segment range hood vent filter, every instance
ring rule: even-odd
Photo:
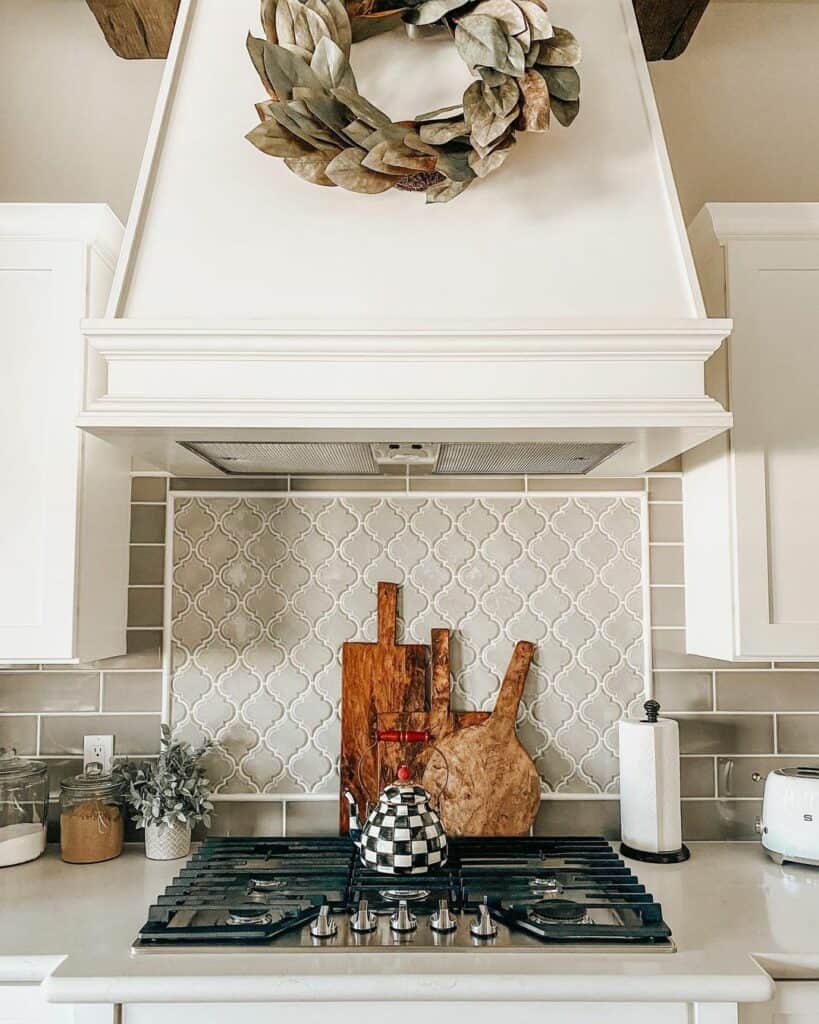
[[[408,448],[413,446],[395,444],[391,445],[356,442],[187,442],[183,446],[226,474],[240,476],[298,475],[342,475],[377,476],[382,470],[378,463],[383,460],[383,450],[389,447]],[[617,443],[561,442],[491,443],[461,442],[422,446],[424,451],[437,454],[437,461],[429,463],[429,471],[435,475],[583,475],[594,469],[624,445]]]
[[[277,475],[302,474],[307,475],[348,474],[378,476],[379,468],[374,459],[370,445],[365,443],[307,442],[192,442],[182,445],[215,467],[230,475]]]
[[[435,472],[439,474],[454,475],[488,475],[511,474],[550,475],[581,475],[589,472],[624,445],[614,443],[559,442],[527,443],[446,443],[442,445]]]

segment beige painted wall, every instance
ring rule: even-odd
[[[686,221],[690,221],[706,201],[819,201],[819,3],[815,0],[752,2],[737,0],[712,0],[687,51],[679,59],[649,65]]]
[[[819,200],[819,64],[815,55],[819,33],[818,0],[763,0],[713,0],[688,51],[676,61],[654,64],[651,71],[686,218],[690,220],[705,201]],[[162,62],[118,60],[109,50],[83,0],[0,0],[0,201],[107,201],[122,219],[126,216],[162,68]]]
[[[106,201],[123,221],[128,211],[162,70],[163,61],[125,61],[116,57],[108,47],[84,0],[0,0],[0,202]]]

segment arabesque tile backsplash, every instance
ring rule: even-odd
[[[559,507],[558,494],[568,494],[572,510],[581,502],[605,504],[615,492],[622,513],[642,490],[648,493],[650,601],[653,677],[657,698],[681,723],[683,829],[686,839],[755,839],[753,820],[760,810],[759,787],[751,775],[787,763],[819,763],[819,664],[785,665],[766,662],[739,665],[685,655],[681,495],[679,474],[673,471],[633,481],[516,479],[517,505]],[[84,733],[115,731],[119,753],[150,756],[157,751],[162,699],[166,478],[139,474],[133,478],[128,654],[90,665],[31,665],[0,668],[0,743],[43,758],[50,764],[52,793],[64,775],[77,771]],[[530,680],[521,734],[538,756],[542,774],[561,788],[563,799],[544,799],[537,831],[617,834],[618,820],[612,760],[584,766],[583,747],[570,748],[584,720],[582,686],[568,697],[556,679],[546,687],[548,655],[541,662],[542,679]],[[219,803],[215,828],[234,832],[333,831],[337,810],[316,775],[301,775],[302,799],[295,796],[299,775],[261,775],[266,789],[288,789],[295,797],[284,802]],[[268,493],[260,505],[271,510],[274,503],[359,503],[369,501],[361,481],[299,479],[262,482]],[[463,637],[463,661],[456,673],[456,699],[465,704],[492,705],[489,684],[513,637],[501,632],[479,670],[473,654],[483,642],[481,631]],[[257,482],[173,480],[177,504],[236,500],[223,494],[213,498],[190,493],[200,490],[254,491],[243,500],[259,506]],[[452,494],[439,492],[424,498],[424,478],[382,480],[375,504],[395,499],[395,505],[449,503]],[[430,625],[452,624],[457,606],[413,605],[410,592],[404,613],[410,630],[422,640]],[[354,572],[359,586],[349,627],[359,636],[368,636],[367,589],[384,567],[382,552],[373,554],[378,573]],[[592,749],[608,750],[612,739],[611,723],[596,709],[591,715]],[[482,490],[484,504],[510,499],[472,481],[459,500],[463,507],[476,506]],[[530,543],[545,531],[526,533],[527,555],[515,560],[505,541],[497,558],[506,565],[529,562]],[[618,604],[640,620],[635,595],[615,586]],[[639,665],[626,657],[634,674],[616,692],[622,702],[635,684]],[[532,614],[531,588],[517,584],[521,608]],[[413,573],[414,563],[396,561],[390,579]],[[539,710],[542,696],[571,708]],[[313,666],[313,681],[324,671],[328,687],[333,669]],[[539,567],[553,572],[559,562],[546,555]],[[553,755],[568,748],[571,756],[564,762]],[[503,608],[488,620],[504,623]],[[434,593],[429,582],[417,594]],[[332,789],[331,774],[323,776],[324,785]],[[444,491],[454,490],[460,482],[450,481]],[[338,693],[326,690],[330,706]],[[563,727],[563,739],[552,742]],[[233,650],[243,649],[236,637]]]

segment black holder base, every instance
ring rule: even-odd
[[[620,853],[624,856],[636,860],[649,863],[664,864],[680,863],[686,861],[690,858],[690,851],[684,843],[679,850],[667,852],[651,852],[635,849],[621,842]]]

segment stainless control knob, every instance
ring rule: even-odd
[[[393,931],[401,933],[415,930],[417,926],[417,919],[408,909],[407,900],[400,900],[397,910],[392,915],[390,921],[390,926]]]
[[[430,920],[430,926],[433,931],[441,933],[454,932],[457,928],[457,923],[450,911],[448,902],[445,898],[438,901],[438,909],[432,916]]]
[[[755,830],[757,834],[762,834],[763,829],[762,822],[761,818],[755,817],[754,824]]]
[[[375,931],[377,924],[376,915],[368,909],[368,899],[360,899],[357,910],[353,914],[350,921],[350,927],[354,932],[361,933],[365,933]]]
[[[497,934],[498,929],[493,920],[487,905],[484,903],[478,907],[478,912],[477,916],[470,925],[470,933],[477,938],[485,939],[494,938]]]
[[[330,907],[325,903],[320,909],[318,916],[310,926],[310,933],[314,938],[323,939],[331,938],[335,936],[337,932],[337,927],[331,915]]]

